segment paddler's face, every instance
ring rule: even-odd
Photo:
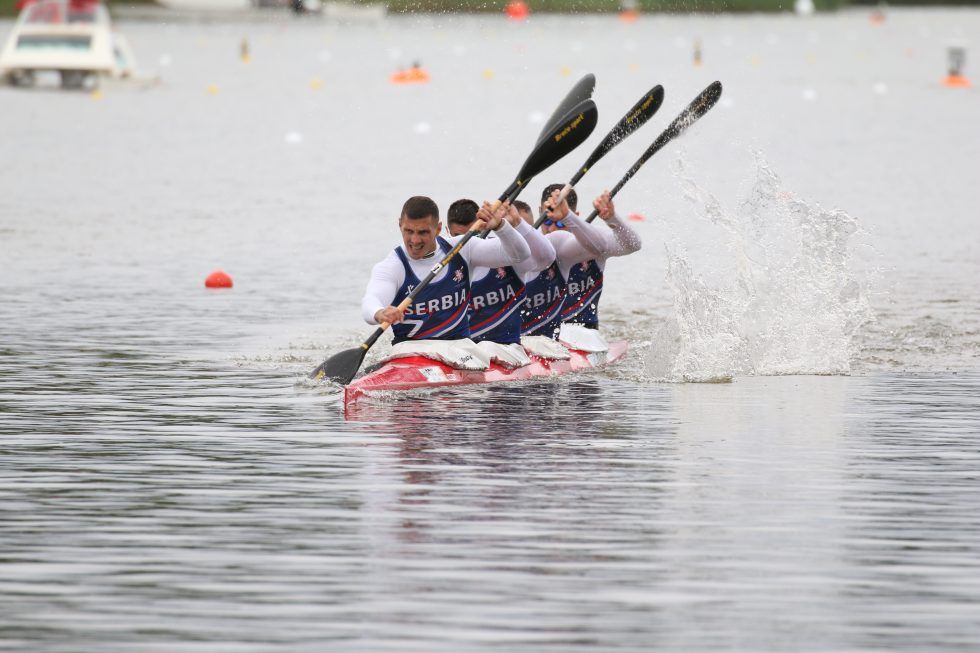
[[[470,227],[467,225],[463,225],[456,223],[449,222],[448,225],[448,230],[451,236],[458,236],[466,234]]]
[[[564,228],[564,224],[560,221],[556,222],[547,217],[542,223],[541,228],[542,233],[547,234]],[[540,212],[544,214],[544,207],[543,204],[540,208]],[[531,223],[533,224],[534,220],[532,218]]]
[[[404,249],[412,259],[420,259],[432,253],[436,248],[436,238],[441,231],[442,224],[433,216],[429,216],[418,219],[411,219],[402,214],[399,224],[403,239]]]

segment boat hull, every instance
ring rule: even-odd
[[[531,355],[532,364],[516,369],[507,369],[495,363],[486,371],[459,370],[436,360],[420,356],[414,356],[395,359],[386,362],[379,368],[357,379],[345,386],[343,400],[345,409],[362,399],[379,392],[392,392],[455,386],[526,380],[558,376],[577,371],[592,369],[615,362],[624,356],[628,348],[627,342],[613,342],[606,352],[590,353],[578,350],[570,350],[571,358],[567,360],[548,360]]]

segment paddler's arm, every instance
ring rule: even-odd
[[[506,208],[502,204],[495,213],[488,212],[490,206],[486,201],[476,216],[480,220],[484,220],[489,227],[494,230],[496,237],[486,239],[472,238],[462,250],[462,254],[472,267],[493,267],[514,266],[529,258],[531,254],[527,241],[503,217],[506,213]]]
[[[530,248],[530,257],[513,267],[519,274],[536,273],[548,267],[555,259],[556,253],[552,244],[540,231],[535,229],[528,223],[523,220],[515,207],[511,206],[509,210],[510,223],[525,240]]]
[[[573,235],[576,242],[584,249],[592,254],[591,258],[599,256],[607,256],[606,251],[609,245],[609,241],[597,227],[585,221],[574,212],[569,211],[562,220],[566,225],[565,230]]]
[[[399,289],[404,281],[404,268],[394,250],[388,257],[377,264],[373,267],[370,279],[362,301],[362,316],[368,324],[375,325],[383,321],[394,323],[401,321],[401,312],[391,305]]]
[[[611,238],[607,238],[607,243],[605,255],[608,257],[629,255],[637,251],[642,247],[641,239],[638,233],[621,219],[616,212],[609,190],[605,192],[593,202],[594,206],[598,212],[598,216],[609,226]]]

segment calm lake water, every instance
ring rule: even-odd
[[[391,18],[382,23],[340,26],[319,21],[120,23],[152,85],[107,84],[99,94],[0,88],[0,603],[0,651],[977,651],[980,645],[980,201],[980,91],[941,87],[949,44],[968,47],[967,75],[980,81],[980,10],[894,11],[878,26],[862,11],[823,16],[645,17],[629,26],[612,17],[540,17],[516,26],[498,17]],[[665,85],[662,113],[590,171],[578,188],[587,199],[610,187],[683,106],[715,78],[726,85],[723,100],[684,137],[655,156],[616,199],[622,214],[639,213],[644,250],[609,264],[602,315],[608,335],[631,341],[631,356],[617,368],[552,382],[370,401],[344,419],[336,389],[309,383],[305,374],[326,357],[367,337],[358,304],[370,267],[399,242],[394,220],[406,196],[428,193],[444,208],[457,197],[493,198],[509,184],[547,116],[575,79],[596,73],[600,124],[591,146],[649,86]],[[428,86],[392,86],[387,75],[417,59],[431,72]],[[548,171],[525,197],[533,203],[544,182],[567,179],[588,153],[582,150]],[[234,276],[233,291],[206,291],[202,279],[218,267]],[[244,38],[252,60],[239,59]]]

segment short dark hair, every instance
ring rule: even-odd
[[[401,216],[410,219],[414,220],[431,217],[438,222],[439,218],[439,210],[437,205],[431,198],[424,196],[413,196],[408,199],[403,206]]]
[[[511,203],[519,212],[524,212],[529,214],[533,216],[533,211],[531,207],[525,202],[521,200],[516,200]]]
[[[562,184],[549,184],[543,191],[541,201],[542,205],[549,199],[552,193],[556,190],[561,190],[566,185]],[[566,200],[571,210],[577,210],[577,194],[573,188],[566,196]]]
[[[447,211],[447,222],[450,224],[457,224],[463,226],[468,226],[476,221],[476,216],[480,206],[473,200],[464,198],[454,201],[449,207]]]

